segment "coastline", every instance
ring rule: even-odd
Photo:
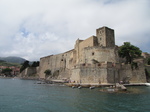
[[[70,83],[65,83],[66,86],[73,87],[71,86],[77,87],[82,86],[80,87],[86,88],[93,87],[97,88],[102,87],[108,87],[112,86],[112,87],[117,85],[114,83],[98,84],[84,84]],[[147,86],[146,83],[132,83],[128,84],[120,84],[126,87],[131,86]]]
[[[18,77],[4,77],[0,76],[0,79],[9,79],[16,78],[20,78]]]
[[[68,86],[69,87],[74,87],[79,88],[77,87],[88,88],[93,87],[97,88],[104,87],[111,87],[112,86],[113,87],[117,85],[114,83],[108,83],[98,84],[90,83],[92,84],[84,83],[86,84],[80,83],[66,83],[65,81],[59,80],[45,80],[33,77],[23,77],[25,78],[19,77],[4,77],[0,76],[0,79],[13,79],[28,80],[35,80],[40,81],[45,83],[43,84],[59,84],[57,83]],[[148,86],[147,83],[132,83],[128,84],[120,84],[126,87],[133,86]]]

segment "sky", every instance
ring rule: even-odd
[[[83,40],[93,35],[96,35],[96,29],[105,26],[115,30],[115,41],[117,46],[123,45],[124,42],[129,42],[134,45],[140,48],[144,52],[150,53],[150,0],[0,0],[0,57],[12,56],[16,56],[24,58],[30,61],[35,61],[40,60],[41,57],[47,56],[53,54],[58,54],[73,49],[75,42],[78,38]]]

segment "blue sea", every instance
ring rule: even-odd
[[[98,91],[101,89],[99,88],[93,89],[91,90],[87,88],[78,89],[76,88],[73,89],[69,87],[60,85],[52,85],[36,84],[37,81],[30,80],[10,79],[0,79],[0,112],[150,112],[150,87],[142,86],[144,87],[127,87],[130,92],[124,93],[110,93]]]

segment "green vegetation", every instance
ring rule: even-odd
[[[31,67],[35,67],[39,66],[39,61],[34,61],[31,66]]]
[[[4,66],[11,67],[11,66],[20,67],[21,65],[17,63],[12,63],[6,62],[2,60],[0,60],[0,66]]]
[[[46,69],[48,70],[45,70],[44,74],[45,73],[46,80],[49,76],[49,78],[53,78],[51,77],[56,78],[59,76],[59,70],[54,71],[52,75],[52,73],[50,69]]]
[[[20,73],[24,70],[29,67],[38,67],[39,65],[39,61],[34,61],[33,63],[28,61],[25,61],[22,65],[20,69]],[[33,64],[30,64],[31,63]]]
[[[11,76],[13,75],[11,75],[12,69],[8,68],[4,68],[6,69],[2,69],[2,73],[5,74],[6,77]]]
[[[55,70],[57,71],[54,71],[53,76],[55,78],[57,78],[59,75],[59,70]]]
[[[138,68],[138,64],[136,62],[132,62],[131,65],[132,70]]]
[[[51,70],[47,69],[48,70],[44,70],[46,71],[44,72],[46,77],[48,77],[52,75],[51,72]]]
[[[127,63],[132,64],[133,63],[133,59],[141,56],[142,51],[137,47],[133,45],[130,44],[130,42],[124,42],[124,46],[123,44],[119,49],[118,53],[121,58],[125,58],[126,60],[126,65]]]
[[[29,62],[30,61],[25,61],[21,67],[20,69],[20,73],[28,67],[30,67]]]

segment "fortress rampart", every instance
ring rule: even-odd
[[[133,82],[146,82],[146,79],[144,70],[144,66],[142,65],[142,61],[138,61],[138,63],[140,67],[137,69],[131,69],[131,65],[125,65],[120,62],[120,59],[118,55],[118,48],[115,44],[114,30],[107,27],[103,27],[96,30],[96,36],[92,36],[84,40],[77,39],[75,43],[74,49],[71,50],[60,54],[47,56],[40,59],[39,73],[39,77],[41,78],[45,78],[45,74],[44,71],[48,69],[52,71],[53,76],[57,71],[57,75],[52,78],[59,79],[67,79],[75,83],[89,83],[87,84],[94,83],[100,84],[105,83],[116,83],[121,81],[128,82],[126,81]]]

